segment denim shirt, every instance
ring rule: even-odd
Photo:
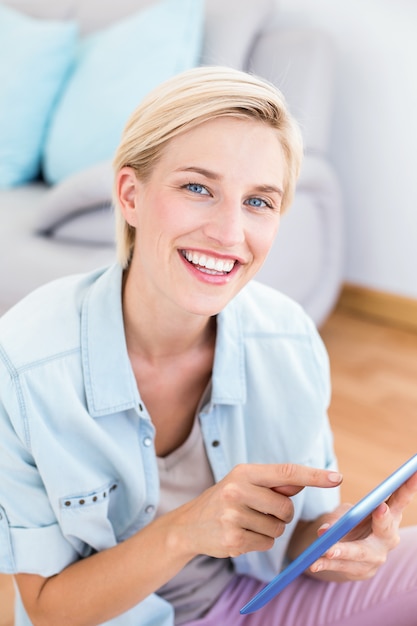
[[[154,444],[154,427],[138,390],[127,352],[121,302],[122,270],[117,264],[89,274],[59,279],[33,292],[0,319],[0,571],[6,573],[35,573],[49,578],[73,562],[121,542],[152,521],[158,503],[159,483]],[[328,357],[313,323],[296,303],[272,289],[252,280],[218,316],[211,398],[199,415],[205,446],[216,481],[220,480],[238,463],[276,463],[293,462],[334,469],[336,464],[327,414],[330,393]],[[247,554],[234,559],[235,569],[268,582],[282,567],[291,530],[300,519],[310,520],[338,505],[338,489],[305,489],[294,497],[295,517],[269,552]],[[173,607],[154,593],[132,609],[105,624],[124,626],[173,626]],[[16,626],[27,626],[31,624],[17,595]]]

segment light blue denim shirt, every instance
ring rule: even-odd
[[[120,543],[152,520],[158,503],[159,480],[154,447],[154,428],[135,381],[126,349],[121,303],[122,270],[116,265],[87,275],[64,278],[44,286],[28,296],[0,319],[0,571],[7,573],[25,572],[48,576],[56,574],[72,562]],[[320,467],[336,467],[327,413],[330,391],[327,354],[312,322],[294,302],[269,288],[252,281],[219,315],[211,398],[199,415],[205,445],[215,479],[219,480],[238,463],[271,463],[294,462]],[[291,530],[300,518],[312,519],[338,504],[338,489],[305,489],[294,498],[296,517],[269,552],[245,554],[234,560],[236,572],[247,573],[267,581],[282,567]],[[173,607],[154,594],[126,613],[106,623],[121,626],[173,626]],[[15,626],[26,626],[30,624],[18,597]]]

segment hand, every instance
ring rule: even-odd
[[[329,549],[326,554],[315,562],[310,568],[311,573],[326,572],[332,573],[331,580],[360,580],[372,577],[385,561],[389,552],[397,545],[400,539],[398,531],[401,523],[403,510],[410,503],[417,491],[417,472],[391,495],[388,501],[378,506],[372,514],[364,520],[339,542]],[[319,527],[318,535],[322,534],[349,509],[351,505],[341,505],[330,515],[323,519],[324,523]]]
[[[196,498],[168,514],[170,524],[174,525],[176,541],[180,541],[183,550],[188,550],[190,558],[198,554],[206,554],[217,558],[234,557],[250,551],[263,551],[271,548],[276,538],[282,535],[287,524],[292,520],[294,512],[293,504],[290,498],[307,486],[312,486],[328,488],[337,486],[342,480],[341,475],[334,472],[291,464],[243,464],[237,466],[222,480]]]

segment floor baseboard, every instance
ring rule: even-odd
[[[409,298],[356,285],[345,283],[342,288],[337,307],[362,315],[366,315],[375,319],[391,325],[400,326],[417,332],[417,299]]]

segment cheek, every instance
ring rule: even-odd
[[[147,233],[160,230],[160,225],[166,222],[169,218],[169,210],[163,200],[156,194],[148,193],[139,198],[136,205],[137,229]]]
[[[279,226],[279,218],[271,223],[266,224],[261,228],[254,230],[253,241],[253,250],[254,252],[261,262],[263,262],[268,254],[274,242],[278,232]]]
[[[158,193],[147,199],[145,207],[143,207],[146,214],[146,218],[149,222],[157,224],[164,224],[172,226],[181,221],[184,217],[184,210],[181,210],[182,206],[181,201],[172,194]]]
[[[146,203],[142,204],[138,212],[138,222],[136,234],[137,238],[137,242],[145,254],[154,256],[156,254],[163,258],[172,246],[172,244],[183,232],[185,228],[184,217],[181,208],[178,204],[163,197],[154,196],[152,199],[148,198]]]

